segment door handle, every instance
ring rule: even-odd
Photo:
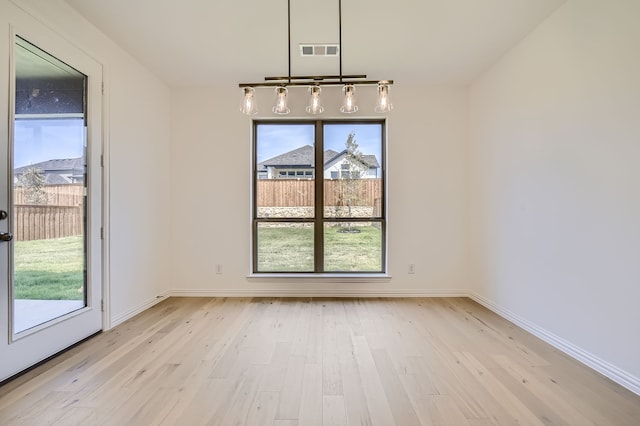
[[[13,237],[14,236],[10,233],[6,232],[0,232],[0,242],[7,242],[12,241]]]

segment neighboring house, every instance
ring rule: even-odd
[[[41,170],[45,178],[45,185],[59,185],[80,183],[84,183],[85,165],[85,161],[83,157],[71,159],[53,159],[21,167],[14,169],[14,182],[17,182],[19,177],[29,169],[36,168]]]
[[[258,179],[301,179],[305,178],[309,179],[314,177],[314,148],[310,145],[304,146],[280,155],[264,161],[258,164]],[[350,164],[346,161],[347,151],[338,152],[331,150],[324,151],[324,179],[350,178],[354,172]],[[362,161],[358,168],[359,178],[377,178],[379,172],[380,166],[375,155],[362,155]]]

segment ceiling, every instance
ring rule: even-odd
[[[77,11],[169,85],[174,87],[228,84],[262,81],[265,76],[282,76],[288,73],[287,30],[287,0],[65,0]],[[344,74],[366,74],[371,79],[392,79],[397,83],[408,82],[467,84],[529,33],[566,0],[342,0],[342,50]],[[302,43],[339,43],[338,0],[291,0],[291,17],[292,75],[338,74],[340,61],[335,57],[301,57],[298,46]]]

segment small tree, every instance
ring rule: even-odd
[[[30,167],[22,174],[18,176],[17,182],[16,186],[23,187],[25,204],[47,204],[48,200],[48,197],[44,187],[46,183],[46,179],[42,170],[42,169],[35,167]]]
[[[353,218],[353,207],[361,200],[361,179],[364,173],[363,166],[363,154],[359,151],[359,147],[355,138],[355,132],[350,132],[345,143],[346,153],[341,169],[339,172],[336,197],[337,211],[343,207],[347,207],[347,214],[349,218]],[[346,232],[357,232],[352,227],[352,223],[348,221],[348,226]]]

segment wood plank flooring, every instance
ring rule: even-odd
[[[401,425],[640,425],[640,397],[619,386],[467,298],[403,299],[241,298],[170,298],[115,328],[97,336],[20,377],[0,387],[0,425],[249,425],[290,426],[315,425]]]

